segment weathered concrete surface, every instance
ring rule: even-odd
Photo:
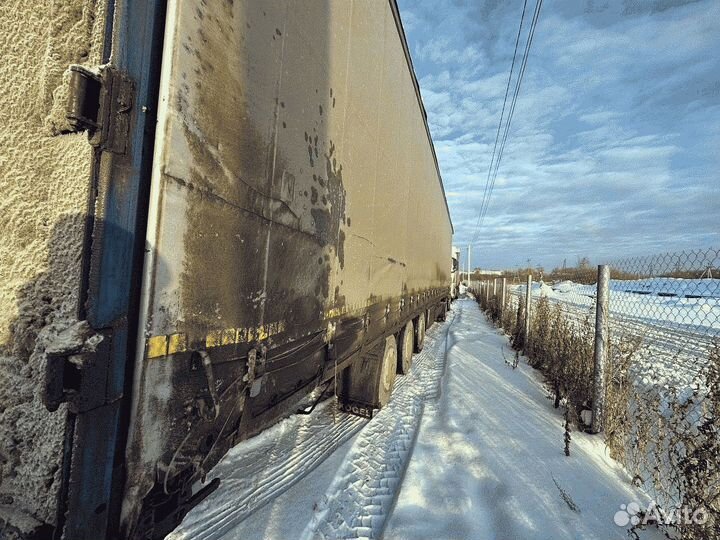
[[[56,517],[55,498],[59,482],[65,419],[64,408],[50,415],[40,401],[45,346],[77,317],[82,244],[90,183],[92,150],[84,134],[59,134],[68,129],[62,113],[66,96],[64,73],[70,63],[96,64],[101,61],[104,2],[89,0],[19,0],[0,3],[0,48],[4,64],[0,74],[0,268],[0,537],[11,538],[18,533],[9,531],[3,521],[26,533],[41,523],[54,524]]]

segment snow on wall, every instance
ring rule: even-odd
[[[62,112],[67,94],[65,70],[71,63],[100,64],[105,10],[103,0],[14,0],[0,3],[0,48],[3,52],[3,68],[0,72],[0,282],[0,532],[11,538],[19,533],[6,530],[2,522],[10,522],[16,529],[27,532],[42,523],[55,524],[55,499],[59,482],[65,419],[64,408],[51,414],[42,406],[40,394],[44,370],[44,347],[63,329],[70,325],[77,317],[81,254],[90,183],[92,151],[85,134],[60,134],[68,129]]]

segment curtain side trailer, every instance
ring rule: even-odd
[[[33,137],[16,143],[34,148],[48,161],[70,143],[79,156],[48,177],[44,198],[52,200],[72,182],[74,191],[60,212],[51,212],[35,243],[3,238],[0,247],[25,253],[37,250],[49,270],[65,276],[62,289],[49,277],[27,275],[6,284],[3,298],[17,297],[17,307],[5,314],[2,354],[28,371],[34,386],[12,406],[51,434],[42,452],[28,444],[20,448],[16,473],[25,474],[33,463],[52,455],[37,503],[23,497],[8,468],[0,468],[0,524],[19,538],[64,538],[69,540],[162,539],[188,511],[218,485],[203,478],[231,447],[294,411],[300,401],[327,382],[336,380],[341,409],[368,417],[388,401],[396,374],[407,373],[429,325],[444,318],[454,291],[451,240],[453,229],[422,101],[395,0],[344,2],[206,2],[199,0],[73,2],[79,8],[62,14],[74,30],[73,17],[92,26],[84,37],[94,48],[42,59],[59,73],[46,113],[57,120],[50,131],[42,115],[20,121],[45,123]],[[22,305],[43,302],[32,295],[52,296],[42,318],[27,316]],[[8,411],[0,412],[0,439],[14,428]],[[38,177],[38,170],[7,170],[8,175]],[[0,269],[13,277],[16,266],[3,259]]]

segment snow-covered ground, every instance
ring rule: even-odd
[[[640,338],[642,345],[635,358],[635,368],[645,383],[657,386],[670,385],[682,389],[691,387],[705,365],[714,342],[720,341],[720,279],[697,279],[653,278],[640,280],[611,280],[609,309],[611,333],[614,338],[631,337]],[[555,284],[535,283],[531,289],[534,301],[545,295],[551,302],[561,304],[566,315],[580,322],[588,316],[594,324],[594,301],[596,286],[565,281]],[[515,302],[519,295],[524,295],[526,286],[510,286],[511,296]]]
[[[707,279],[699,280],[668,278],[654,278],[639,280],[610,280],[610,307],[612,316],[635,320],[649,324],[669,326],[720,336],[720,279]],[[532,289],[533,297],[546,296],[550,299],[560,301],[579,308],[589,308],[593,305],[597,285],[585,285],[567,281],[553,284],[534,283]],[[516,294],[525,294],[526,285],[512,286],[510,290]]]
[[[430,539],[515,539],[554,538],[590,539],[627,538],[627,528],[615,525],[614,517],[631,502],[647,503],[646,497],[631,485],[629,476],[607,456],[601,439],[574,432],[570,457],[564,456],[562,418],[549,399],[538,374],[522,362],[515,371],[505,362],[513,358],[505,337],[488,324],[473,300],[457,300],[447,322],[430,328],[424,351],[415,357],[411,374],[398,378],[390,404],[370,421],[339,414],[330,400],[308,417],[294,416],[232,450],[212,473],[223,480],[218,490],[191,512],[170,538],[174,540],[330,539],[343,538]],[[643,539],[663,538],[657,530],[640,532]]]

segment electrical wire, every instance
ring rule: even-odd
[[[543,0],[538,0],[526,43],[522,62],[514,92],[513,97],[499,152],[495,164],[495,168],[490,186],[490,189],[484,210],[481,217],[480,226],[482,226],[489,204],[491,194],[494,187],[502,157],[508,137],[511,123],[525,70],[529,56],[529,53]]]
[[[506,86],[501,114],[497,129],[491,160],[485,185],[481,207],[481,211],[478,215],[478,220],[475,227],[475,232],[471,243],[475,243],[481,216],[491,179],[491,175],[503,121],[511,82],[517,55],[518,48],[526,11],[527,4],[527,0],[524,0],[520,23],[516,38],[511,67]]]
[[[494,146],[482,200],[481,206],[471,244],[476,242],[487,212],[507,140],[519,93],[526,68],[529,55],[543,0],[537,0],[524,49],[520,68],[518,74],[499,149],[497,145],[506,107],[507,98],[514,68],[519,40],[523,24],[527,1],[525,1],[524,5],[510,71]]]

